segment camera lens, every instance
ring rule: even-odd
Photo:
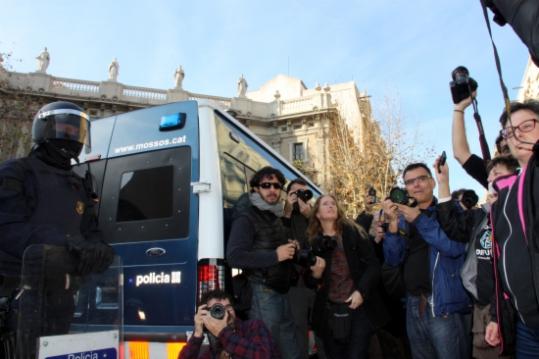
[[[303,202],[307,202],[308,201],[313,197],[313,193],[311,190],[307,189],[303,190],[297,190],[296,193],[297,197],[301,199]]]
[[[398,204],[407,204],[409,200],[406,190],[396,187],[392,189],[391,190],[389,196],[391,201]]]
[[[212,317],[219,320],[223,319],[225,315],[225,307],[221,304],[217,303],[215,304],[209,308],[209,312]]]

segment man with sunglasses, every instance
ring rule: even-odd
[[[264,167],[255,173],[250,181],[251,192],[240,201],[247,202],[236,205],[241,208],[232,225],[227,250],[227,260],[230,266],[241,269],[246,272],[252,289],[252,300],[249,315],[249,319],[261,319],[270,330],[274,339],[277,343],[284,358],[300,358],[295,330],[287,294],[291,284],[293,269],[293,258],[298,244],[290,240],[290,234],[283,222],[284,207],[281,201],[281,192],[285,183],[285,176],[278,170],[271,167]]]
[[[499,188],[498,199],[492,208],[494,240],[494,260],[498,276],[496,286],[497,291],[495,312],[499,314],[503,308],[508,306],[515,309],[516,333],[516,358],[539,358],[539,237],[537,233],[539,222],[537,212],[539,201],[539,101],[529,100],[523,103],[517,102],[511,103],[508,111],[504,111],[501,116],[502,134],[507,141],[511,153],[521,166],[521,171],[515,182],[503,188],[497,180],[494,184]],[[508,319],[498,314],[497,322],[490,322],[486,329],[485,341],[504,350],[514,336],[507,329]]]
[[[443,231],[437,219],[436,202],[433,193],[435,183],[430,170],[424,163],[414,163],[407,166],[403,173],[403,179],[409,196],[416,200],[416,206],[394,203],[389,198],[383,202],[383,209],[388,228],[383,241],[384,256],[386,264],[393,267],[400,266],[407,294],[406,317],[406,326],[413,359],[469,359],[471,354],[470,329],[470,317],[471,303],[458,274],[464,261],[466,249],[465,244],[451,240]]]

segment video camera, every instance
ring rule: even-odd
[[[478,88],[478,84],[473,78],[469,77],[469,72],[467,68],[463,66],[460,66],[452,71],[451,75],[453,80],[450,82],[450,86],[453,102],[456,104],[467,98],[471,96],[473,92]]]

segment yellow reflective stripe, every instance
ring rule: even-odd
[[[186,344],[185,342],[170,342],[172,343],[167,343],[167,359],[177,359],[179,354],[183,348]]]
[[[139,342],[129,341],[127,347],[128,359],[148,359],[150,358],[149,353],[149,343],[147,342]]]

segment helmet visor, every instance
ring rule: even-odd
[[[90,125],[88,116],[86,113],[74,110],[57,110],[44,113],[40,117],[46,121],[43,133],[43,139],[57,139],[70,140],[78,142],[89,148],[90,144],[89,133],[89,127]]]

